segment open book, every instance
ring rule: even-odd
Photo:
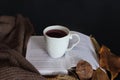
[[[37,70],[43,75],[52,75],[60,73],[65,74],[67,74],[67,70],[71,68],[71,67],[75,67],[79,60],[84,60],[88,62],[92,65],[92,68],[96,70],[99,66],[98,61],[97,54],[96,54],[92,44],[89,36],[83,34],[75,31],[72,31],[72,33],[76,33],[79,34],[80,38],[80,43],[70,51],[65,53],[65,55],[63,57],[55,59],[50,57],[47,52],[45,48],[45,44],[44,37],[42,36],[31,36],[28,43],[27,48],[26,58],[30,63],[34,65]],[[70,40],[70,43],[69,47],[70,46],[78,39],[72,39],[74,40]]]

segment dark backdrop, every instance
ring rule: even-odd
[[[120,55],[120,47],[119,49],[120,41],[120,32],[118,28],[119,28],[120,24],[119,25],[120,19],[120,9],[119,0],[115,1],[117,0],[111,1],[113,0],[1,0],[0,3],[0,15],[15,15],[19,13],[23,14],[25,16],[29,17],[32,23],[35,27],[35,30],[38,35],[42,35],[42,31],[45,27],[50,25],[57,24],[66,26],[72,30],[78,31],[87,35],[88,35],[92,34],[98,41],[101,44],[103,44],[109,47],[115,54]]]

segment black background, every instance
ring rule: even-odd
[[[120,51],[119,47],[120,43],[120,33],[119,29],[120,23],[120,9],[119,0],[115,1],[117,0],[111,1],[113,0],[1,0],[0,3],[0,15],[15,15],[19,13],[29,18],[34,26],[35,28],[35,30],[38,35],[42,35],[42,32],[44,28],[50,25],[58,24],[61,25],[66,26],[72,30],[78,31],[87,35],[88,35],[92,34],[98,41],[101,44],[103,44],[109,47],[115,54],[120,55]]]
[[[15,15],[19,13],[29,18],[34,26],[35,28],[35,30],[38,35],[42,35],[42,32],[44,28],[50,25],[54,25],[56,24],[65,26],[69,28],[72,30],[78,31],[87,35],[88,35],[92,34],[98,41],[101,44],[103,44],[107,46],[111,49],[111,51],[118,55],[120,55],[120,47],[119,49],[120,41],[120,33],[119,29],[120,23],[120,9],[119,0],[115,1],[117,0],[111,1],[113,0],[1,0],[0,3],[0,15]]]
[[[119,49],[120,43],[120,28],[119,30],[120,22],[120,5],[119,0],[113,0],[115,1],[109,0],[1,0],[0,3],[0,15],[15,15],[19,13],[29,18],[30,19],[32,24],[34,25],[37,35],[42,35],[42,32],[44,28],[50,25],[54,25],[57,24],[65,26],[72,30],[78,31],[87,35],[88,35],[92,34],[98,41],[101,44],[103,44],[109,47],[113,53],[120,56],[120,47]]]

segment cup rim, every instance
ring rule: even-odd
[[[68,34],[65,36],[60,38],[62,38],[66,37],[70,34],[70,30],[66,27],[61,25],[53,25],[46,27],[43,31],[43,35],[44,35],[51,38],[57,38],[55,37],[51,37],[47,35],[46,34],[47,31],[54,29],[62,30],[66,32]]]

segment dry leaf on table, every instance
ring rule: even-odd
[[[106,73],[100,68],[98,68],[98,69],[94,71],[92,78],[92,80],[110,80],[107,74],[108,73]]]
[[[109,71],[110,71],[111,75],[111,80],[114,80],[117,76],[120,71],[120,57],[115,55],[111,53],[110,49],[103,45],[102,46],[99,53],[100,55],[100,66],[105,69]]]
[[[86,61],[82,60],[80,60],[77,65],[76,68],[76,72],[78,76],[80,79],[81,80],[87,80],[91,78],[93,74],[93,70],[91,65]]]

